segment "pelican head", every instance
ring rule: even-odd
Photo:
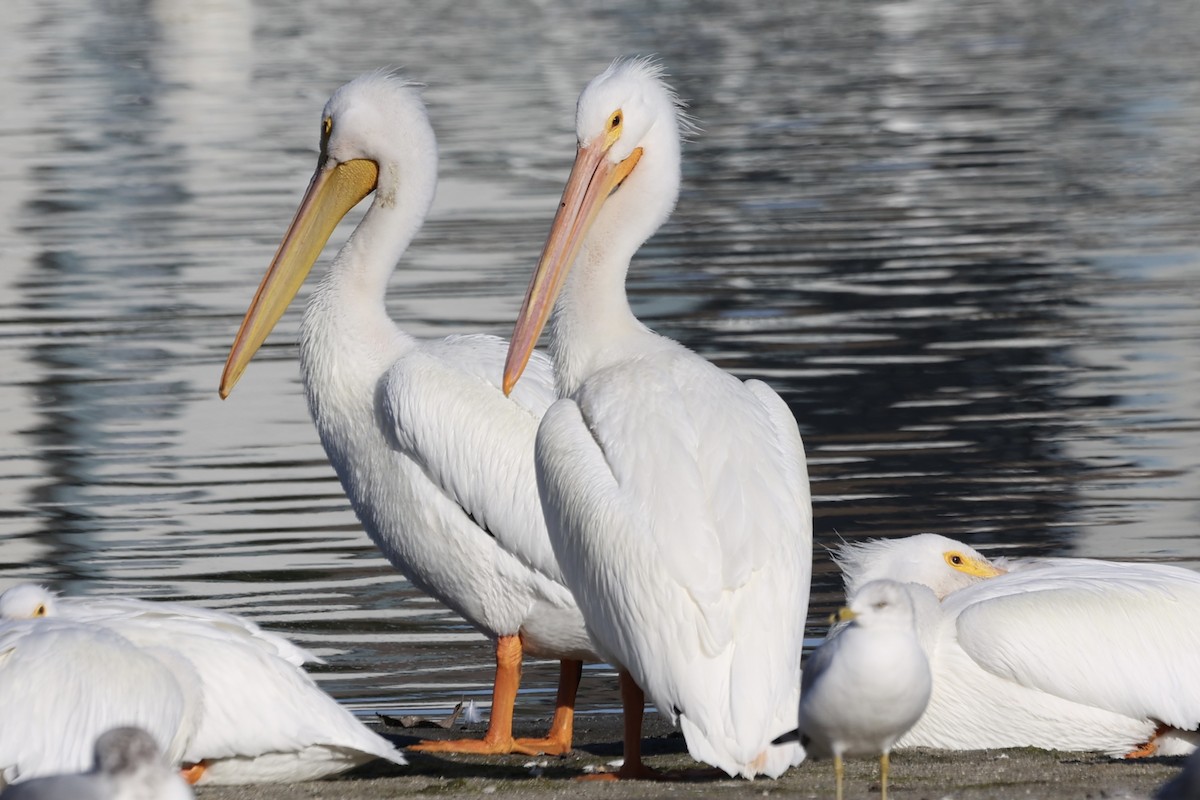
[[[671,214],[679,192],[681,126],[686,125],[675,94],[665,81],[662,66],[648,59],[617,60],[587,85],[579,97],[576,114],[577,155],[512,336],[504,376],[504,392],[509,394],[522,372],[585,240],[603,242],[607,258],[627,265],[634,252]]]
[[[371,72],[340,87],[327,102],[321,115],[320,148],[317,167],[293,220],[243,320],[226,363],[219,390],[222,398],[227,397],[246,367],[295,296],[340,220],[365,197],[375,191],[374,206],[389,207],[396,205],[402,184],[415,183],[423,216],[432,200],[436,171],[436,141],[417,87],[388,72]]]
[[[976,550],[963,543],[936,534],[920,534],[897,539],[881,539],[842,545],[834,552],[834,559],[842,570],[847,597],[853,598],[867,582],[883,579],[920,584],[929,588],[940,600],[952,592],[982,580],[1004,574],[1006,570],[994,564]]]
[[[23,584],[10,588],[0,595],[0,619],[11,620],[33,619],[43,617],[54,616],[57,595],[44,587],[33,584]]]

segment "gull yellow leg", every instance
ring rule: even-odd
[[[887,796],[888,780],[890,761],[888,752],[883,752],[880,758],[881,780],[881,800],[887,800]]]
[[[843,790],[844,768],[842,756],[839,754],[834,754],[834,761],[835,777],[836,785],[835,794],[836,800],[843,800]]]

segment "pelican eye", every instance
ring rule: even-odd
[[[617,110],[609,118],[604,136],[603,148],[606,150],[614,145],[615,143],[622,135],[623,113],[621,110]]]
[[[887,607],[888,605],[887,601],[879,601],[874,604],[874,609],[881,610]]]
[[[950,564],[954,566],[961,566],[965,563],[963,558],[960,554],[952,553],[947,555],[947,559]]]
[[[36,618],[46,616],[46,606],[43,604],[39,604],[34,610],[32,616]]]

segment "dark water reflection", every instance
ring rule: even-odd
[[[1010,2],[707,3],[547,4],[116,0],[50,1],[7,8],[0,29],[0,85],[8,112],[0,121],[0,409],[0,586],[34,578],[74,592],[114,592],[191,600],[248,613],[329,656],[328,687],[360,708],[444,709],[463,695],[487,695],[489,648],[475,633],[398,579],[359,532],[307,419],[295,364],[293,313],[226,404],[214,390],[230,338],[312,168],[319,109],[330,90],[362,70],[397,63],[422,82],[441,142],[443,175],[435,212],[395,280],[390,305],[397,321],[421,336],[475,329],[507,334],[571,158],[574,98],[585,80],[620,53],[659,53],[702,129],[685,148],[685,185],[677,212],[630,272],[630,290],[641,317],[739,375],[766,378],[792,405],[808,443],[818,526],[813,621],[837,601],[837,580],[822,548],[838,539],[939,531],[990,550],[1200,562],[1200,150],[1199,5],[1186,3]],[[521,714],[549,713],[554,666],[531,667]],[[615,706],[610,679],[589,681],[585,703]]]

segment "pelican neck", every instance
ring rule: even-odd
[[[656,336],[635,317],[629,305],[625,287],[625,281],[631,257],[635,249],[599,247],[593,239],[584,244],[568,277],[552,314],[550,353],[555,364],[559,395],[571,396],[590,375],[624,358],[636,349],[634,341]]]
[[[357,383],[359,391],[373,386],[383,372],[401,355],[415,344],[413,338],[399,329],[387,313],[386,296],[388,282],[402,256],[422,224],[430,203],[412,195],[396,196],[393,202],[384,202],[378,192],[373,203],[336,257],[328,272],[311,294],[302,320],[300,357],[303,376],[311,402],[334,386]],[[360,396],[373,397],[372,390]]]

